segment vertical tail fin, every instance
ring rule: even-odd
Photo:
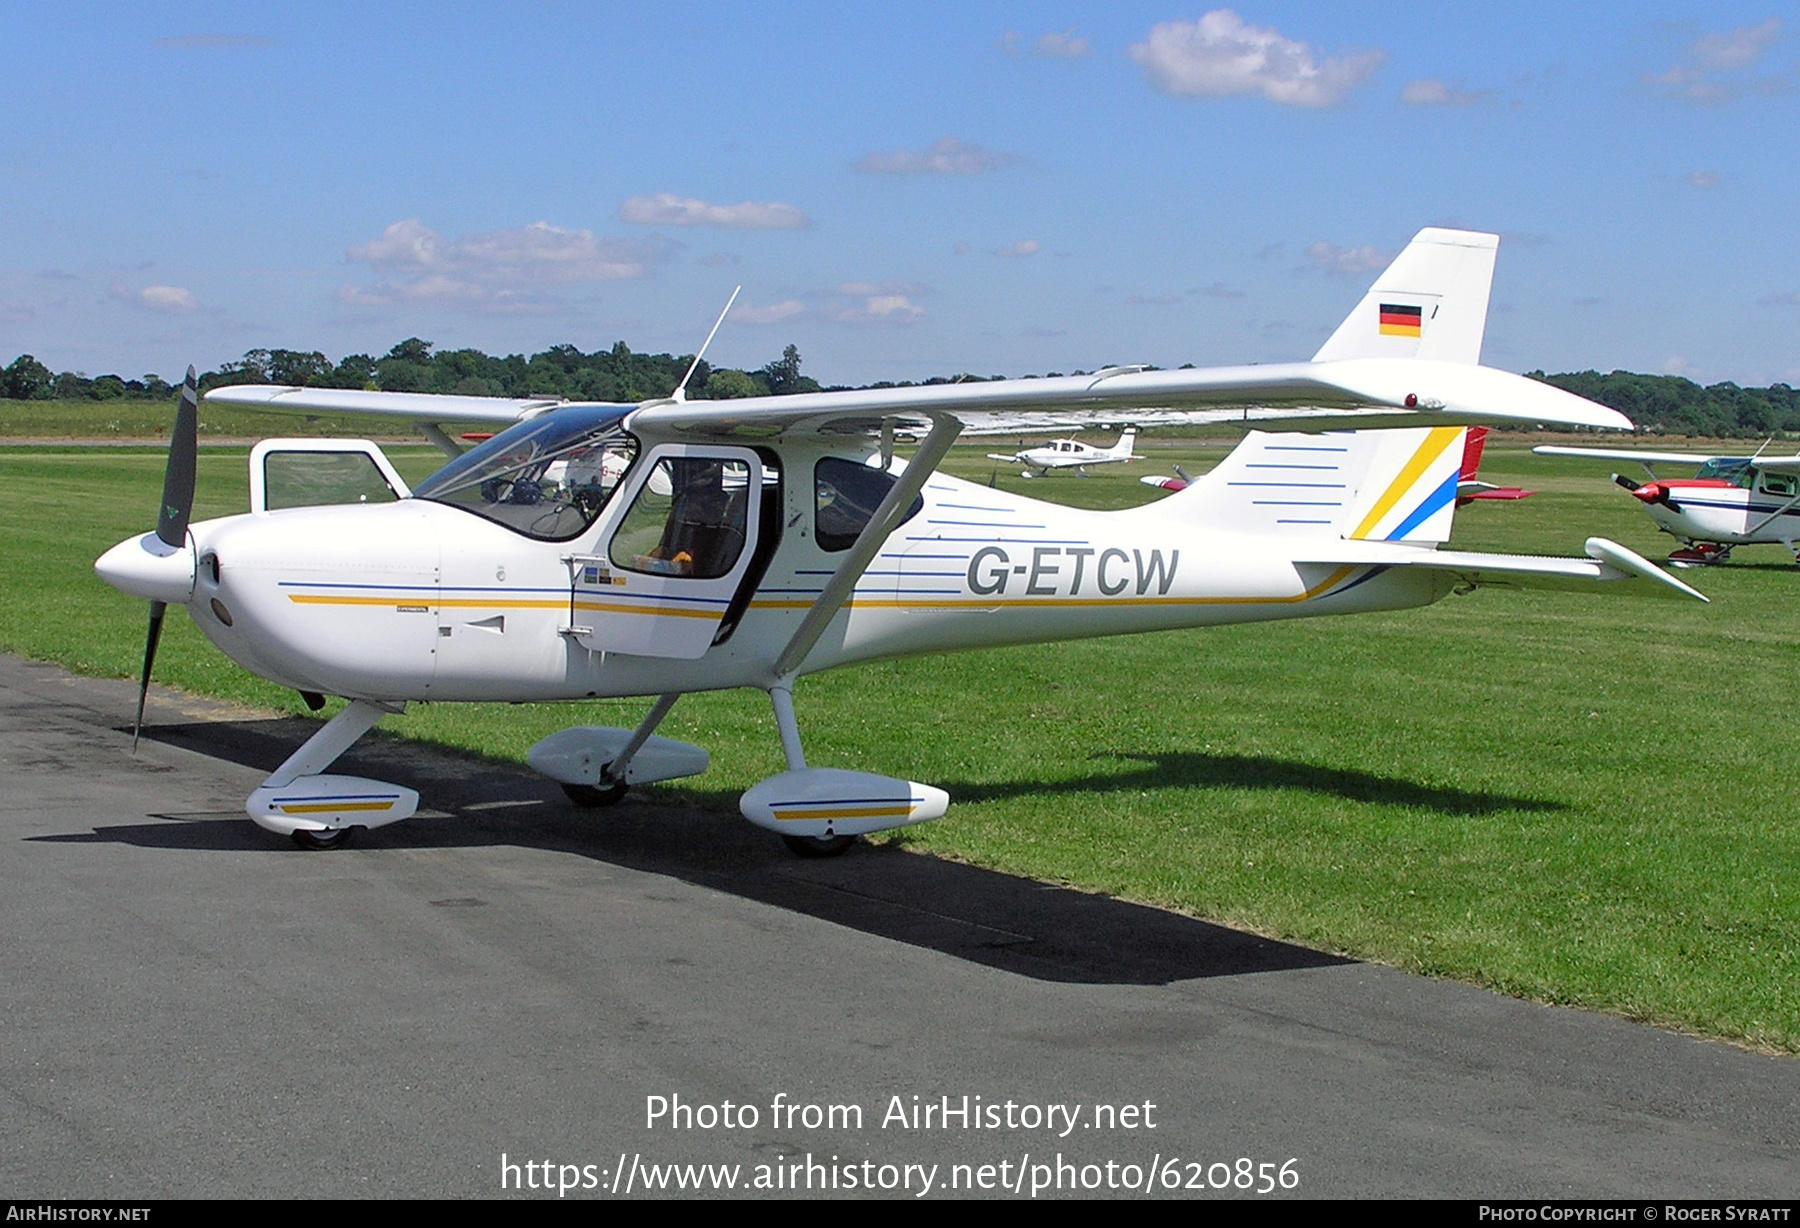
[[[1133,452],[1133,447],[1137,429],[1134,425],[1124,428],[1120,438],[1108,452],[1109,458],[1123,460],[1132,458]]]
[[[1314,357],[1314,361],[1375,357],[1412,357],[1474,364],[1479,362],[1498,241],[1498,235],[1436,228],[1423,228],[1377,280],[1372,288]]]
[[[1243,532],[1286,537],[1324,537],[1434,545],[1449,539],[1464,451],[1462,427],[1388,429],[1314,434],[1252,432],[1213,470],[1158,506],[1193,520]]]

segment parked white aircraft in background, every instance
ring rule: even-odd
[[[1034,469],[1046,477],[1054,469],[1073,468],[1086,477],[1086,466],[1130,461],[1134,459],[1133,446],[1137,431],[1137,427],[1126,427],[1112,448],[1100,448],[1072,439],[1055,439],[1040,447],[1009,454],[989,453],[987,458],[1001,462],[1022,464],[1026,467],[1021,477],[1032,477]]]
[[[637,729],[573,727],[537,743],[529,761],[582,803],[608,804],[633,784],[690,776],[707,768],[707,751],[652,734],[684,692],[753,686],[769,693],[788,769],[745,792],[739,809],[805,854],[836,852],[858,834],[941,817],[950,799],[936,787],[877,774],[807,765],[791,695],[801,676],[849,662],[1006,644],[1423,605],[1480,584],[1700,595],[1619,545],[1593,537],[1579,559],[1446,552],[1467,425],[1487,422],[1629,428],[1624,416],[1547,385],[1477,365],[1496,237],[1423,230],[1311,362],[1198,370],[1108,370],[1085,376],[689,402],[682,395],[632,406],[257,386],[214,390],[212,401],[281,411],[386,413],[416,422],[454,459],[411,491],[369,442],[266,442],[256,450],[251,512],[190,525],[196,410],[191,373],[177,420],[158,530],[119,544],[96,563],[108,584],[153,602],[142,684],[147,687],[165,604],[183,604],[212,643],[250,670],[322,703],[328,693],[351,701],[253,792],[245,807],[257,824],[315,848],[414,813],[418,794],[383,782],[326,773],[333,761],[380,719],[414,701],[534,701],[656,696]],[[1123,418],[1279,423],[1336,433],[1251,435],[1191,488],[1149,506],[1103,514],[1046,504],[936,473],[959,432],[1013,433]],[[465,454],[442,424],[516,423]],[[893,455],[899,431],[924,435],[909,461]]]
[[[1532,450],[1541,455],[1632,461],[1641,465],[1651,480],[1641,483],[1615,472],[1611,479],[1638,499],[1657,527],[1685,543],[1668,557],[1677,567],[1726,563],[1734,546],[1782,543],[1800,563],[1800,456],[1729,456],[1552,446],[1539,446]],[[1694,466],[1694,476],[1687,479],[1660,479],[1652,466],[1660,464]]]

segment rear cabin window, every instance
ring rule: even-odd
[[[893,474],[860,463],[839,458],[824,458],[815,466],[815,538],[822,551],[837,552],[849,549],[897,480]],[[900,523],[910,520],[923,508],[923,495],[915,499]]]
[[[263,457],[264,505],[267,510],[326,505],[390,502],[399,498],[371,456],[363,452],[270,451]]]

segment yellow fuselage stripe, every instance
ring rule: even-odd
[[[845,601],[845,608],[896,609],[1091,608],[1158,606],[1267,605],[1300,603],[1312,599],[1339,583],[1357,568],[1352,564],[1338,567],[1322,581],[1297,594],[1282,596],[1211,596],[1173,597],[1021,598],[998,596],[992,601],[975,594],[966,598],[927,600],[862,596]],[[556,601],[458,599],[417,603],[389,598],[290,595],[290,601],[300,604],[370,606],[403,606],[417,604],[447,608],[510,609],[568,609],[568,602]],[[724,612],[661,607],[644,607],[577,600],[576,610],[719,620]],[[750,608],[762,610],[809,609],[814,603],[808,600],[768,599],[750,601]]]
[[[394,802],[381,802],[285,804],[275,803],[280,810],[288,814],[303,814],[342,811],[364,811],[385,810],[393,808]]]

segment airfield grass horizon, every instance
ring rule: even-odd
[[[1740,549],[1732,566],[1685,574],[1714,604],[1486,589],[1421,610],[1182,631],[873,663],[805,678],[794,697],[810,762],[928,780],[952,794],[947,818],[881,837],[914,850],[1170,908],[1366,960],[1786,1053],[1800,1052],[1800,854],[1787,768],[1800,744],[1787,717],[1800,646],[1785,615],[1800,577],[1778,547]],[[14,498],[0,570],[0,648],[94,674],[134,677],[141,659],[145,608],[96,581],[91,562],[107,546],[148,526],[164,466],[161,450],[1,447]],[[1458,512],[1456,547],[1578,555],[1586,535],[1610,536],[1653,558],[1670,545],[1604,477],[1608,466],[1543,460],[1516,445],[1490,446],[1482,477],[1541,491],[1522,503],[1478,503]],[[643,793],[738,825],[737,793],[783,767],[766,696],[724,691],[684,697],[660,732],[708,747],[714,763],[707,775]],[[538,738],[572,724],[635,724],[647,700],[547,705],[418,705],[382,730],[514,761]],[[1200,441],[1177,441],[1136,464],[1028,482],[982,458],[990,443],[955,450],[948,472],[1084,507],[1121,507],[1156,497],[1136,476],[1178,463],[1197,474],[1224,454]],[[303,712],[298,698],[233,666],[183,617],[170,617],[157,667],[158,682],[260,707]],[[202,453],[196,519],[244,509],[243,449]],[[409,480],[439,463],[430,448],[393,450]]]

